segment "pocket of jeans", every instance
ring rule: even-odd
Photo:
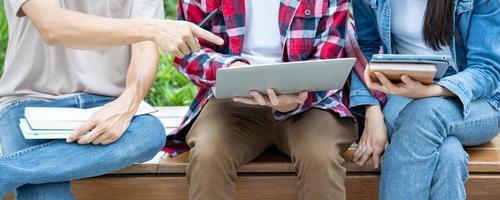
[[[5,114],[6,113],[11,110],[20,106],[29,101],[35,100],[33,99],[24,99],[22,100],[16,100],[9,103],[2,108],[0,108],[0,120],[2,120]]]
[[[16,100],[16,101],[11,102],[1,108],[0,109],[0,121],[3,117],[4,113],[11,109],[16,107],[23,103],[25,101],[20,100]]]

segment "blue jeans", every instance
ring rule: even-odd
[[[140,116],[133,119],[128,129],[118,141],[109,145],[79,145],[75,143],[68,144],[63,140],[25,140],[19,129],[19,119],[24,116],[25,107],[63,107],[90,108],[100,106],[110,102],[114,98],[86,94],[82,94],[71,97],[52,101],[30,100],[19,102],[0,110],[0,140],[3,148],[4,156],[0,158],[0,198],[9,192],[15,190],[17,200],[27,199],[32,200],[61,200],[74,199],[70,190],[70,180],[97,176],[112,172],[138,162],[144,162],[154,157],[164,145],[166,140],[163,126],[157,118],[149,115]]]
[[[437,97],[418,100],[413,100],[397,96],[389,96],[388,103],[383,110],[391,142],[386,152],[382,167],[380,196],[381,200],[396,199],[406,199],[425,200],[429,199],[444,200],[457,200],[466,198],[464,184],[468,177],[467,165],[468,161],[468,155],[462,146],[473,146],[483,144],[496,137],[500,130],[500,112],[493,107],[485,100],[472,101],[470,115],[464,119],[463,114],[463,107],[458,99]]]

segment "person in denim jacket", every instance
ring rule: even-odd
[[[371,59],[372,55],[380,52],[398,54],[447,55],[452,56],[453,64],[448,70],[444,78],[430,85],[425,85],[406,76],[402,78],[403,83],[392,83],[382,74],[378,74],[379,82],[375,82],[367,76],[361,78],[353,72],[350,102],[350,106],[353,111],[366,117],[365,129],[360,141],[360,147],[355,153],[353,161],[361,165],[365,164],[371,155],[376,162],[385,149],[385,158],[382,166],[380,199],[466,199],[464,184],[468,176],[467,166],[468,156],[463,147],[483,144],[496,137],[500,131],[500,38],[500,0],[354,0],[353,4],[358,41],[367,59]],[[367,88],[378,90],[388,94],[388,103],[381,110],[381,103],[371,96]],[[366,86],[361,80],[366,80]]]

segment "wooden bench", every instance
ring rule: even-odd
[[[185,170],[189,154],[188,152],[173,159],[161,152],[153,159],[145,163],[138,164],[111,174],[99,177],[74,181],[73,190],[76,198],[80,200],[92,200],[96,199],[111,200],[159,199],[166,200],[187,200],[187,182],[185,178]],[[246,200],[270,199],[277,200],[285,200],[296,199],[297,191],[295,174],[289,158],[275,150],[271,149],[256,160],[240,168],[236,187],[237,199]],[[500,199],[500,137],[489,143],[478,147],[467,148],[470,158],[469,165],[470,177],[466,185],[468,198],[485,200],[492,199]],[[347,193],[348,199],[377,199],[378,191],[379,171],[373,169],[371,163],[361,168],[352,162],[346,162],[347,174]],[[183,107],[160,108],[160,112],[155,114],[161,119],[167,131],[172,131],[180,122],[187,108]],[[345,159],[350,161],[357,145],[353,145],[344,155]]]

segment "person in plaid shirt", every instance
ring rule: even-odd
[[[229,0],[225,1],[181,0],[179,4],[179,19],[200,24],[211,12],[216,14],[210,19],[206,28],[223,38],[226,43],[221,47],[200,39],[202,51],[174,59],[176,67],[194,83],[200,87],[199,91],[182,125],[169,142],[165,150],[173,156],[185,150],[182,146],[184,140],[191,149],[190,162],[187,171],[190,199],[234,199],[235,180],[238,166],[254,159],[274,144],[282,151],[291,157],[298,174],[299,199],[345,199],[345,176],[344,160],[341,156],[357,138],[357,128],[353,115],[342,102],[342,91],[305,92],[291,95],[277,95],[271,88],[266,95],[251,91],[252,98],[235,98],[231,100],[219,100],[214,98],[211,89],[216,83],[216,69],[257,64],[338,58],[344,56],[345,30],[347,21],[349,4],[349,0],[283,0],[279,1],[259,0]]]

